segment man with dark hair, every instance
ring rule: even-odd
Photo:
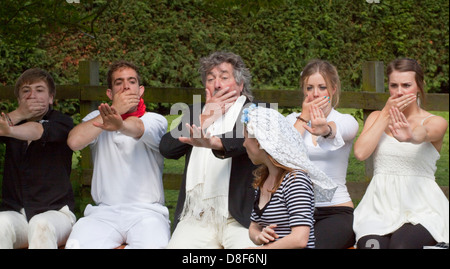
[[[249,239],[248,230],[254,195],[252,184],[253,178],[252,171],[256,168],[249,159],[243,144],[244,140],[242,123],[239,127],[242,110],[252,99],[250,88],[251,75],[240,56],[229,52],[216,52],[200,60],[200,71],[205,88],[206,102],[196,115],[196,103],[186,111],[179,126],[163,136],[160,145],[160,151],[165,158],[176,159],[186,155],[185,169],[175,214],[175,230],[167,248],[242,248],[255,246]],[[188,132],[178,132],[181,128]]]
[[[56,248],[64,244],[76,219],[73,213],[74,205],[74,198],[70,178],[73,151],[68,147],[66,142],[68,134],[73,127],[73,122],[71,118],[51,108],[56,92],[53,78],[45,71],[34,67],[24,72],[17,81],[14,91],[18,101],[18,108],[8,113],[1,112],[0,123],[0,143],[6,143],[6,149],[2,193],[3,198],[0,208],[0,248]]]
[[[164,160],[158,149],[160,141],[167,128],[167,122],[164,117],[156,113],[146,112],[146,108],[142,97],[144,93],[144,86],[140,85],[139,75],[136,66],[129,62],[119,61],[111,65],[108,74],[108,87],[106,94],[112,101],[112,105],[101,104],[97,110],[90,113],[69,134],[68,145],[74,150],[79,150],[89,145],[91,149],[94,166],[91,188],[91,193],[96,206],[88,205],[84,212],[84,216],[74,226],[65,248],[116,248],[125,243],[127,248],[164,248],[167,244],[170,237],[170,229],[168,208],[164,206],[164,194],[162,180],[163,164]]]

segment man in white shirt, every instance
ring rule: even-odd
[[[69,135],[68,144],[73,150],[79,150],[89,145],[91,149],[94,166],[91,193],[96,205],[88,205],[85,210],[84,215],[75,225],[65,248],[116,248],[123,244],[128,248],[164,248],[168,243],[170,236],[169,210],[164,206],[164,196],[162,180],[163,166],[163,158],[159,151],[159,143],[167,128],[167,120],[162,116],[155,113],[145,112],[145,106],[142,97],[145,89],[140,83],[137,67],[127,61],[120,61],[111,65],[108,75],[108,88],[106,94],[112,101],[112,105],[101,104],[98,110],[92,112],[86,116],[81,124],[77,125]]]

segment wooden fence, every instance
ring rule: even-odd
[[[372,111],[381,109],[390,95],[385,92],[384,73],[384,67],[383,62],[375,61],[371,61],[363,63],[362,74],[362,91],[352,92],[342,92],[339,107],[344,108],[349,108],[362,109],[364,114],[364,120]],[[98,62],[88,61],[83,61],[79,63],[79,85],[58,85],[56,98],[60,100],[65,99],[78,99],[80,102],[80,113],[82,118],[97,107],[98,103],[107,100],[106,93],[107,86],[99,86],[99,66]],[[145,102],[160,103],[177,103],[179,102],[189,104],[193,103],[193,95],[201,95],[204,99],[204,89],[198,88],[180,88],[146,87],[144,98]],[[304,96],[295,90],[260,90],[256,89],[252,91],[255,99],[269,103],[277,103],[279,107],[300,108]],[[428,94],[425,109],[435,111],[449,111],[449,98],[448,94]],[[73,179],[78,180],[85,185],[90,185],[92,172],[92,167],[89,149],[87,148],[82,151],[82,175],[73,174]],[[164,185],[166,189],[178,189],[181,183],[181,175],[177,174],[164,174]],[[5,100],[15,100],[13,92],[13,86],[0,86],[0,101]],[[371,179],[372,171],[372,160],[370,159],[365,162],[366,170],[366,177]],[[358,197],[362,196],[361,190],[351,190],[353,184],[349,182],[349,188],[352,195]],[[448,187],[443,189],[448,198]]]

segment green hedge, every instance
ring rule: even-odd
[[[344,90],[361,89],[361,64],[368,60],[379,60],[387,63],[398,57],[409,57],[417,59],[425,69],[428,92],[448,92],[449,2],[445,0],[411,1],[382,0],[378,3],[367,3],[374,1],[356,0],[302,1],[286,0],[276,7],[260,8],[258,12],[242,12],[239,7],[225,7],[222,0],[219,7],[215,1],[188,0],[126,1],[113,0],[94,24],[95,33],[73,32],[61,39],[61,31],[43,36],[37,47],[29,48],[19,47],[0,41],[0,83],[12,85],[22,71],[29,67],[38,65],[51,71],[59,84],[75,84],[78,80],[77,69],[79,61],[83,59],[97,60],[101,63],[100,78],[105,84],[106,70],[109,62],[122,58],[134,61],[139,66],[146,85],[201,87],[198,71],[198,59],[216,50],[228,50],[242,55],[253,75],[254,88],[298,88],[298,77],[304,65],[310,58],[322,58],[332,62],[338,67]],[[106,2],[98,0],[89,5],[89,1],[83,1],[75,7],[82,13]]]

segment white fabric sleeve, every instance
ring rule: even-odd
[[[95,110],[91,112],[82,119],[82,122],[86,122],[96,117],[101,114],[100,113],[99,110]],[[92,145],[96,143],[98,140],[98,135],[94,140],[89,143],[88,145]]]
[[[159,152],[159,146],[162,136],[166,133],[168,125],[166,118],[159,114],[150,112],[146,112],[141,118],[144,124],[144,129],[145,127],[144,133],[139,140],[143,141],[145,145],[146,145],[153,150]]]
[[[335,136],[333,139],[325,138],[321,136],[317,137],[317,142],[320,148],[331,151],[336,150],[344,146],[347,141],[351,141],[355,138],[359,128],[358,122],[356,120],[353,116],[346,114],[342,114],[334,120],[330,120],[336,124]]]

